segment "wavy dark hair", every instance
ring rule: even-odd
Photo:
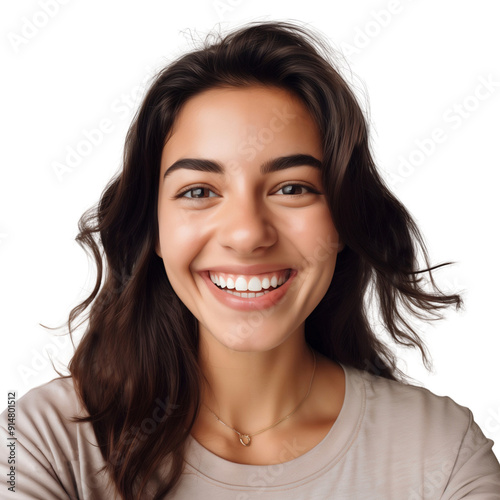
[[[458,308],[463,304],[458,294],[448,295],[439,290],[430,272],[439,266],[431,267],[424,241],[411,215],[382,181],[370,153],[367,122],[352,90],[339,73],[324,38],[307,28],[286,22],[254,22],[223,36],[208,37],[202,46],[179,58],[157,73],[127,133],[122,170],[108,183],[98,204],[81,216],[77,242],[94,257],[97,267],[97,280],[89,297],[71,310],[68,321],[70,335],[79,316],[89,323],[68,367],[78,393],[90,416],[74,420],[91,422],[111,479],[125,500],[152,497],[157,500],[174,488],[183,470],[184,445],[197,416],[201,402],[197,321],[170,286],[163,263],[154,250],[158,236],[157,203],[161,153],[178,113],[187,100],[204,90],[224,86],[266,85],[285,89],[301,99],[319,126],[323,150],[323,183],[332,218],[345,248],[339,253],[332,282],[324,298],[305,321],[306,342],[329,359],[388,378],[404,380],[391,350],[379,337],[368,317],[370,303],[376,304],[381,324],[396,343],[420,349],[425,364],[428,360],[425,347],[410,318],[436,319],[442,317],[441,309],[453,304]],[[164,460],[168,460],[168,473],[156,491],[147,493],[148,485]]]

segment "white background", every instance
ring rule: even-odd
[[[0,409],[5,408],[7,390],[16,389],[21,397],[27,390],[57,376],[47,359],[49,352],[61,370],[71,357],[72,349],[68,337],[58,337],[38,325],[62,326],[71,308],[84,298],[93,282],[94,269],[75,240],[79,216],[97,201],[107,181],[120,166],[124,135],[152,72],[190,48],[213,28],[230,29],[253,20],[299,20],[321,31],[335,48],[343,51],[342,64],[369,115],[375,159],[395,192],[419,222],[434,264],[450,260],[458,263],[436,273],[439,284],[448,291],[463,291],[466,309],[461,314],[450,310],[446,318],[423,331],[434,359],[434,373],[426,373],[415,354],[401,351],[401,368],[431,390],[470,408],[485,434],[497,442],[494,451],[500,457],[500,381],[498,308],[500,298],[498,260],[500,85],[498,10],[496,1],[416,0],[319,1],[199,0],[190,2],[69,0],[64,4],[46,0],[45,15],[42,0],[4,3],[1,19],[1,77],[0,256],[0,302],[1,312]],[[102,120],[109,125],[101,140],[70,171],[57,175],[53,165],[66,163],[68,148],[77,148],[87,132],[102,125]]]

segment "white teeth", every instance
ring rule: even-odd
[[[270,280],[267,276],[261,279],[256,276],[246,279],[242,276],[237,277],[236,280],[230,277],[225,278],[212,273],[210,273],[210,278],[212,282],[221,288],[227,291],[230,290],[235,290],[238,292],[259,292],[280,286],[286,281],[289,274],[285,276],[282,272],[278,275],[273,275]],[[248,296],[260,296],[260,294],[254,295],[249,294]]]
[[[246,280],[242,277],[241,276],[237,278],[235,283],[235,287],[237,291],[246,291],[247,289],[247,284]]]
[[[260,280],[256,277],[252,277],[248,283],[248,290],[257,292],[261,290],[262,290],[262,286]]]
[[[225,289],[224,291],[227,293],[238,296],[239,297],[248,298],[259,297],[268,293],[270,293],[270,291],[266,291],[257,293],[249,292],[250,293],[242,292],[238,292]]]

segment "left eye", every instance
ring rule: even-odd
[[[298,184],[290,184],[288,185],[283,186],[275,193],[278,193],[278,195],[281,190],[282,194],[289,195],[298,195],[305,194],[308,192],[312,192],[314,191],[310,188],[306,186]]]

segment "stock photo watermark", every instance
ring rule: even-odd
[[[235,8],[239,6],[243,3],[243,0],[213,0],[212,6],[216,13],[220,21],[224,20],[226,14],[234,12]]]
[[[42,373],[52,366],[52,361],[65,353],[69,352],[69,349],[72,345],[68,335],[61,336],[53,336],[50,342],[45,343],[40,349],[30,349],[31,358],[29,363],[23,363],[18,365],[17,370],[23,382],[28,385],[35,381],[37,381]]]
[[[63,162],[56,161],[52,163],[52,169],[61,183],[63,176],[74,171],[82,162],[84,158],[92,154],[95,148],[100,146],[103,142],[105,135],[112,133],[116,127],[110,118],[102,118],[96,128],[84,129],[81,134],[82,138],[73,146],[69,145],[66,146],[66,154]]]
[[[151,413],[151,417],[144,418],[141,422],[140,426],[132,426],[120,440],[121,445],[133,445],[127,449],[126,453],[130,454],[139,446],[139,442],[144,442],[153,433],[157,430],[158,425],[166,421],[173,413],[175,409],[179,408],[179,405],[173,404],[169,401],[168,397],[164,400],[157,397],[155,401],[155,407]],[[109,463],[115,466],[122,464],[125,458],[120,452],[114,451],[109,458]]]
[[[238,153],[242,155],[246,161],[250,162],[256,157],[257,153],[263,151],[267,145],[271,143],[275,138],[275,134],[282,132],[289,123],[290,125],[290,121],[296,118],[296,114],[288,112],[288,106],[286,106],[281,110],[275,108],[271,109],[274,115],[269,122],[269,127],[263,127],[257,131],[255,130],[250,130],[247,139],[240,144],[238,148]]]
[[[31,42],[35,38],[39,35],[40,32],[50,24],[51,20],[57,16],[63,6],[67,5],[72,0],[38,0],[38,9],[30,15],[21,17],[19,30],[8,32],[7,37],[11,47],[15,54],[19,53],[21,49]]]
[[[409,491],[408,500],[423,500],[431,498],[441,498],[447,487],[454,472],[457,468],[457,464],[461,465],[465,463],[485,445],[484,437],[475,423],[472,423],[472,426],[467,429],[466,435],[461,437],[454,446],[450,446],[449,459],[444,459],[434,464],[434,467],[429,467],[423,475],[418,486],[411,487]]]
[[[110,136],[115,130],[118,122],[121,122],[129,118],[136,107],[143,94],[149,80],[156,72],[148,66],[146,75],[141,82],[133,87],[127,92],[123,92],[111,102],[109,107],[111,114],[103,117],[92,127],[83,129],[77,136],[73,144],[66,144],[62,159],[51,162],[51,167],[58,181],[62,183],[65,177],[75,171],[81,166],[85,159],[93,154],[105,141],[106,137]]]
[[[489,434],[500,434],[500,404],[496,409],[490,408],[488,410],[488,414],[485,420],[484,430]]]
[[[449,106],[441,113],[441,123],[425,136],[414,140],[415,148],[405,155],[399,155],[396,172],[390,171],[388,175],[390,184],[395,187],[402,183],[416,172],[417,168],[422,167],[427,160],[437,151],[438,147],[446,142],[454,132],[461,128],[466,121],[470,119],[483,103],[492,97],[500,86],[500,81],[492,74],[485,76],[479,75],[474,90],[467,94],[463,98]]]
[[[279,454],[278,458],[280,462],[275,464],[267,465],[259,468],[257,472],[252,472],[248,477],[248,483],[250,487],[262,488],[250,496],[248,493],[240,493],[236,496],[236,500],[250,500],[260,495],[264,492],[266,487],[272,486],[283,473],[285,469],[284,462],[287,462],[297,458],[302,455],[308,450],[298,442],[295,436],[291,442],[287,440],[282,441],[282,448]]]
[[[7,490],[11,492],[16,492],[16,476],[17,454],[16,415],[16,409],[17,391],[7,391],[7,394],[7,441],[6,445],[7,451],[7,463],[8,467],[7,476]]]
[[[412,0],[401,1],[399,0],[390,0],[385,7],[379,10],[372,10],[370,14],[370,19],[364,23],[355,27],[353,36],[350,42],[341,41],[340,46],[345,57],[350,57],[361,54],[365,49],[369,47],[372,43],[393,21],[395,17],[404,11],[405,4],[411,3]]]

